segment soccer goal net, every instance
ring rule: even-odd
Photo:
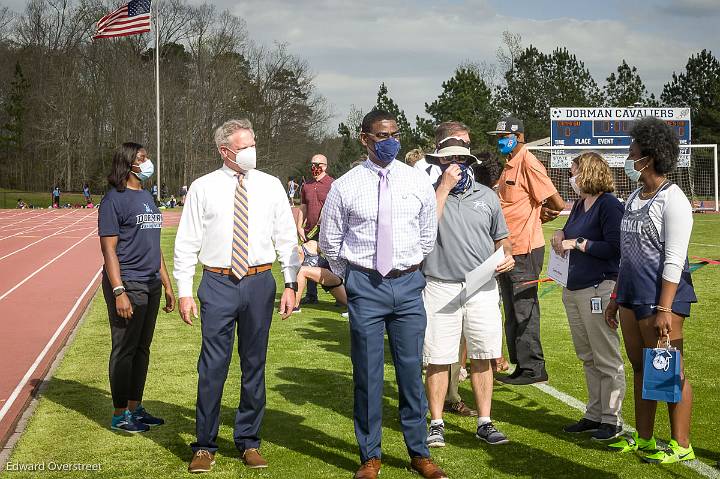
[[[692,145],[681,145],[681,152],[677,168],[667,176],[684,191],[696,212],[718,211],[718,153],[716,144],[694,144]],[[563,198],[570,203],[578,198],[571,187],[568,180],[570,176],[570,164],[573,158],[585,151],[596,151],[605,157],[611,168],[615,182],[615,194],[623,201],[636,187],[627,177],[624,172],[624,161],[628,154],[628,147],[606,146],[585,147],[581,146],[528,146],[528,150],[532,152],[546,168],[554,184]]]

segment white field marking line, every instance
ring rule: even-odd
[[[712,244],[707,244],[691,242],[688,244],[699,246],[711,247],[720,248],[720,245]]]
[[[0,226],[4,228],[16,225],[24,222],[30,220],[40,218],[38,217],[49,215],[53,213],[53,211],[45,211],[38,214],[30,214],[32,213],[13,215],[12,218],[14,218],[17,216],[22,216],[26,217],[22,220],[12,223],[5,225]]]
[[[12,288],[0,296],[0,301],[2,300],[14,291],[32,278],[51,264],[64,255],[76,246],[90,237],[96,234],[96,230],[91,232],[58,255],[41,267],[36,270],[31,274]]]
[[[48,218],[48,215],[44,214],[39,214],[32,217],[26,218],[26,220],[16,222],[11,225],[0,225],[2,227],[2,231],[5,232],[19,230],[32,226],[28,224],[19,225],[26,221],[34,220],[38,220],[42,218]],[[50,216],[49,220],[35,224],[33,228],[40,225],[59,220],[72,213],[73,212],[67,212],[63,214],[56,216]]]
[[[533,384],[534,387],[575,409],[584,413],[586,405],[579,400],[547,384]],[[720,471],[719,471],[697,459],[689,461],[681,461],[680,464],[694,470],[699,474],[709,478],[716,479],[720,478]],[[635,432],[635,429],[625,424],[622,428],[631,433]]]
[[[96,273],[77,300],[72,308],[63,321],[58,327],[53,335],[36,358],[34,362],[25,374],[13,391],[3,406],[0,410],[0,422],[3,419],[16,399],[48,352],[63,330],[98,277],[101,274],[102,266]]]
[[[54,233],[51,234],[31,243],[19,249],[0,257],[0,261],[6,258],[22,251],[38,243],[50,238],[58,235],[68,228],[72,226],[76,223],[80,222],[86,219],[89,215],[86,216],[75,221],[74,223],[62,228]]]
[[[64,217],[72,213],[67,213],[63,215],[49,220],[32,227],[26,230],[18,232],[8,236],[0,237],[0,241],[20,235],[23,235],[40,227],[46,225]]]

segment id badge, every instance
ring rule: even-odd
[[[600,297],[592,297],[591,300],[591,313],[596,314],[601,314],[603,313],[602,304],[602,298]]]

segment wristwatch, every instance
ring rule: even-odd
[[[296,282],[288,282],[290,283],[285,283],[285,288],[293,289],[296,293],[298,290],[298,283]]]
[[[126,290],[124,286],[119,286],[114,288],[113,289],[113,293],[115,297],[119,297],[121,295],[126,292]]]
[[[586,240],[582,237],[579,237],[576,239],[575,248],[576,249],[580,250],[582,248],[580,248]]]

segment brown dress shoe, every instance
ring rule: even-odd
[[[258,449],[254,448],[250,448],[243,451],[242,456],[242,460],[246,467],[251,468],[268,468],[268,463],[260,454]]]
[[[212,470],[213,465],[215,465],[214,454],[206,450],[202,449],[195,452],[191,461],[188,468],[188,472],[193,473],[199,473],[208,472]]]
[[[377,458],[371,458],[362,464],[355,474],[354,479],[377,479],[381,466],[381,460]]]
[[[412,457],[410,465],[411,469],[419,474],[424,478],[429,479],[448,479],[448,477],[444,471],[440,468],[428,457]]]
[[[454,403],[446,403],[444,406],[444,411],[466,417],[477,417],[478,413],[477,411],[468,407],[463,401],[461,401]]]

